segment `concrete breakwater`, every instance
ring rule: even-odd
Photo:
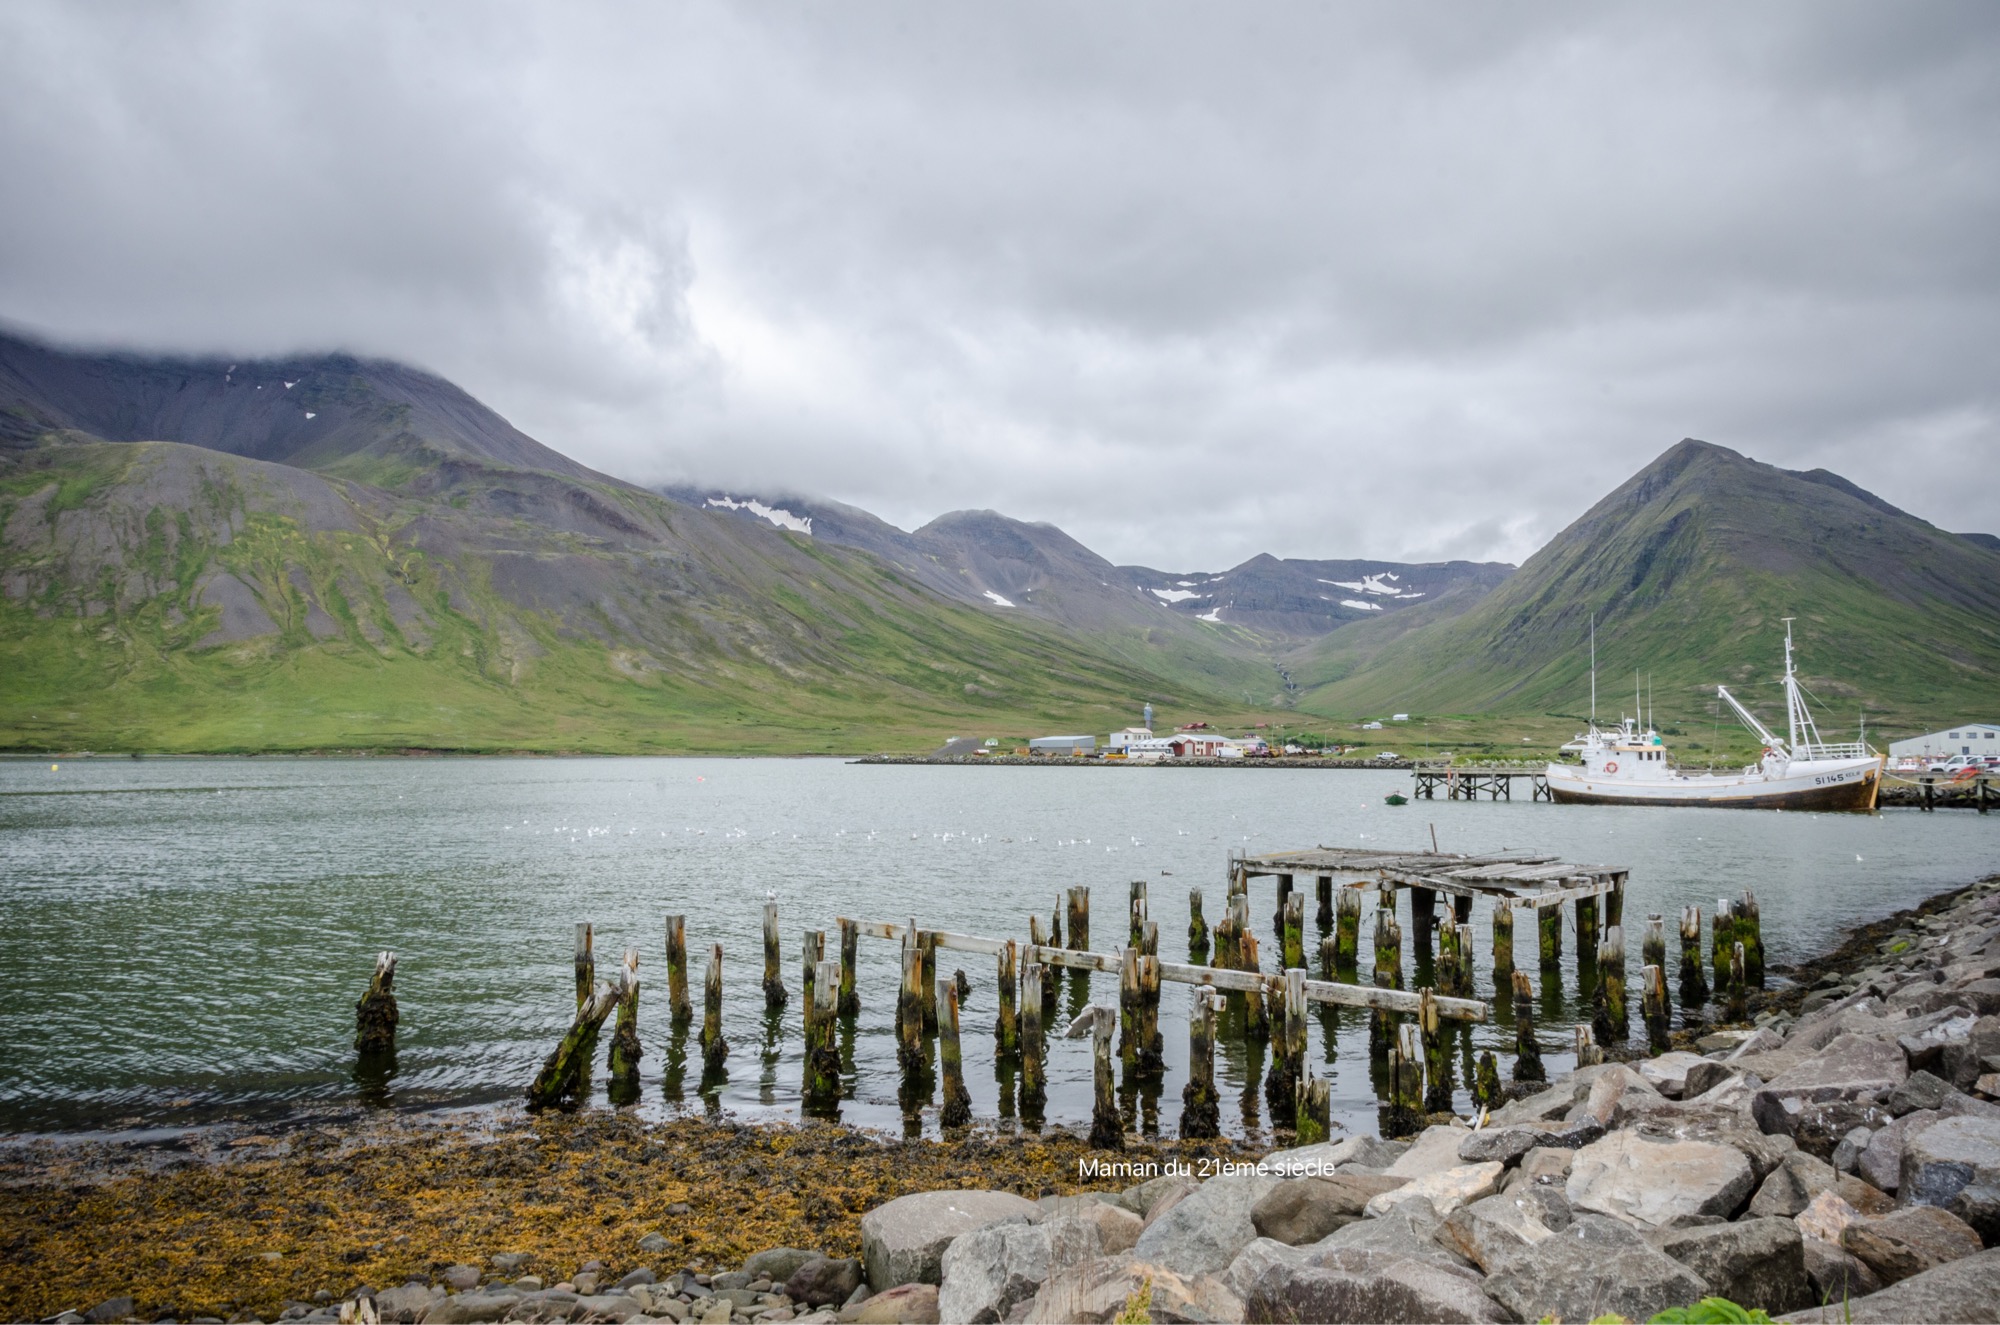
[[[1612,1312],[1634,1320],[1714,1294],[1800,1320],[1992,1320],[2000,1260],[2000,877],[1865,929],[1765,1005],[1751,1027],[1712,1031],[1685,1050],[1587,1067],[1472,1119],[1436,1114],[1407,1142],[1360,1136],[1261,1153],[1209,1143],[1096,1153],[1069,1139],[891,1147],[836,1129],[722,1129],[698,1144],[617,1118],[558,1120],[539,1151],[502,1154],[466,1147],[435,1245],[372,1250],[375,1282],[399,1260],[414,1269],[400,1287],[296,1283],[284,1319],[757,1321],[1156,1320],[1581,1320]],[[150,1232],[151,1277],[172,1227],[194,1213],[160,1206],[170,1175],[113,1183],[122,1204],[96,1212],[106,1237]],[[532,1257],[517,1249],[527,1208],[494,1184],[516,1179],[548,1203],[566,1171],[580,1172],[571,1232]],[[689,1263],[693,1224],[720,1216],[758,1233],[819,1228],[798,1246],[749,1244],[729,1267]],[[75,1302],[74,1322],[161,1316],[157,1288]],[[351,1201],[391,1178],[341,1172],[335,1146],[297,1156]],[[658,1207],[648,1201],[705,1164],[739,1188]],[[871,1200],[833,1176],[848,1171],[903,1171],[899,1194]],[[437,1217],[438,1195],[398,1191],[406,1228]],[[770,1206],[824,1200],[816,1222],[770,1224]],[[638,1183],[621,1183],[615,1157],[657,1151]],[[237,1257],[255,1273],[282,1276],[285,1250]],[[9,1227],[11,1261],[41,1244]]]

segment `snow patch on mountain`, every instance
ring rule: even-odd
[[[801,517],[783,508],[769,506],[753,498],[740,502],[725,495],[706,499],[705,506],[733,510],[744,510],[771,522],[773,525],[811,536],[811,517]]]
[[[988,590],[983,593],[995,606],[1012,608],[1018,605],[995,591]]]
[[[1208,597],[1209,595],[1198,593],[1188,589],[1176,589],[1170,590],[1154,589],[1149,592],[1166,602],[1171,603],[1196,598]]]
[[[1380,611],[1384,610],[1380,604],[1356,599],[1342,599],[1338,601],[1341,606],[1364,611]]]

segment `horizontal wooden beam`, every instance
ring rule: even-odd
[[[1338,982],[1307,979],[1305,985],[1308,1001],[1405,1013],[1417,1013],[1421,1001],[1418,993]],[[1236,992],[1262,991],[1266,977],[1247,971],[1162,962],[1159,969],[1162,981]],[[1122,966],[1120,956],[1021,943],[1017,946],[1022,960],[1091,973],[1117,974]],[[925,931],[933,934],[939,949],[996,955],[1004,946],[1004,941],[943,931]],[[1438,996],[1434,997],[1442,1017],[1484,1024],[1489,1019],[1487,1006],[1483,1001]],[[856,928],[863,937],[900,942],[909,926],[883,922],[859,921]]]

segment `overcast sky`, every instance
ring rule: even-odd
[[[28,4],[0,6],[0,320],[72,341],[235,355],[335,348],[411,361],[454,379],[549,445],[620,477],[830,495],[909,527],[961,506],[1056,522],[1114,561],[1215,570],[1250,556],[1520,559],[1653,456],[1691,434],[1791,468],[1829,467],[1948,529],[2000,530],[2000,5],[1571,5],[777,4],[590,6]]]

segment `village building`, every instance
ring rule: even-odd
[[[1962,724],[1890,744],[1890,756],[1894,759],[1945,759],[1956,756],[2000,758],[2000,722]]]

